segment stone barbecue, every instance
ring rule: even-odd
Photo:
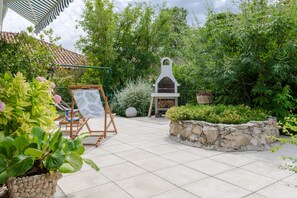
[[[160,111],[165,111],[171,107],[173,106],[177,106],[178,104],[178,98],[180,95],[178,92],[178,88],[179,84],[178,83],[173,75],[172,69],[172,65],[173,61],[169,58],[165,57],[161,59],[161,73],[156,82],[153,86],[155,87],[155,93],[151,93],[151,101],[148,116],[151,116],[151,114],[153,103],[155,104],[155,114],[156,116],[160,115]]]

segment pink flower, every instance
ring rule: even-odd
[[[50,85],[51,89],[54,89],[56,86],[54,82],[51,82]]]
[[[55,103],[60,103],[62,99],[61,96],[60,96],[56,94],[56,95],[53,96],[53,99]]]
[[[0,102],[0,112],[3,112],[5,108],[5,103],[4,102]]]
[[[37,76],[39,77],[36,77],[36,80],[40,82],[45,82],[47,80],[43,77],[41,76]]]

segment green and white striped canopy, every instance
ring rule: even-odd
[[[0,0],[1,1],[3,1],[2,14],[4,14],[4,15],[1,16],[5,16],[5,14],[7,8],[12,10],[31,22],[35,25],[35,32],[38,33],[48,25],[63,11],[65,7],[68,7],[69,3],[73,1],[74,0]],[[5,17],[2,17],[2,21],[3,19]]]

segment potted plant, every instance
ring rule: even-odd
[[[58,179],[61,177],[61,173],[72,173],[80,170],[84,162],[92,166],[96,171],[100,169],[89,159],[84,159],[80,156],[84,153],[84,147],[81,140],[89,134],[86,134],[73,140],[63,137],[61,130],[53,130],[55,127],[54,120],[57,116],[53,103],[62,99],[58,96],[52,96],[51,90],[55,85],[42,77],[38,77],[28,83],[20,72],[14,76],[8,72],[0,76],[0,187],[6,185],[8,186],[10,197],[53,197]]]
[[[31,133],[13,137],[3,137],[0,143],[0,184],[7,184],[10,197],[53,197],[56,189],[57,180],[61,178],[61,173],[72,173],[80,170],[84,161],[97,171],[100,170],[93,161],[89,159],[84,159],[80,156],[84,153],[84,147],[82,144],[82,140],[86,135],[79,137],[74,140],[63,137],[60,130],[53,132],[46,132],[42,129],[38,127],[33,127]]]
[[[213,94],[209,91],[199,91],[198,93],[197,91],[196,97],[198,104],[208,104],[212,103],[213,99]]]

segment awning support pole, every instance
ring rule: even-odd
[[[4,11],[3,0],[0,0],[0,31],[2,32],[3,21],[4,19],[3,13]]]

